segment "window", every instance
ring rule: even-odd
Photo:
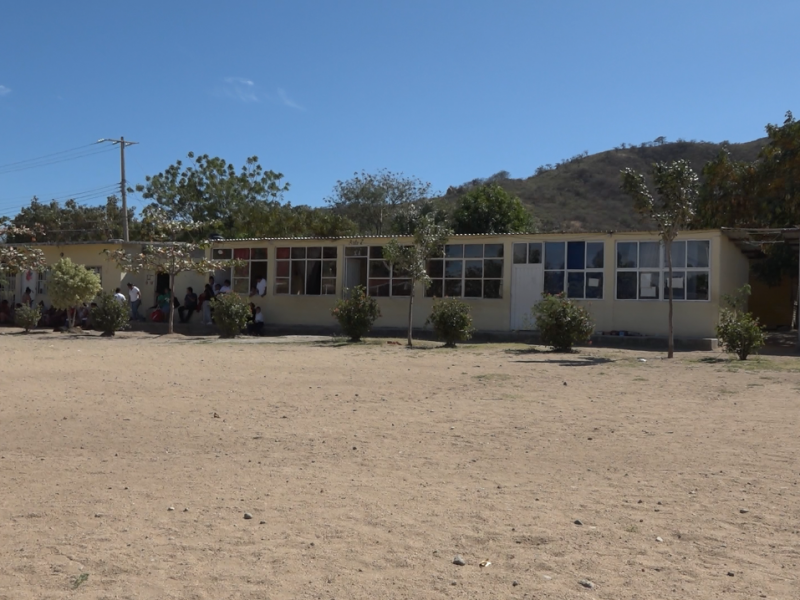
[[[262,278],[266,281],[267,273],[267,264],[268,252],[267,248],[238,248],[233,250],[232,258],[235,259],[245,261],[244,265],[233,268],[232,288],[234,292],[241,294],[248,294],[252,289],[257,288],[258,281]]]
[[[450,244],[445,246],[443,258],[428,260],[428,273],[432,280],[431,286],[425,292],[427,297],[455,297],[497,299],[502,298],[503,261],[504,251],[503,244]]]
[[[1,277],[0,278],[0,300],[4,299],[9,301],[10,304],[14,300],[16,284],[16,275],[6,275]]]
[[[541,264],[542,260],[542,243],[538,242],[532,243],[517,243],[513,244],[513,264]]]
[[[390,264],[383,257],[383,246],[350,246],[345,249],[345,253],[347,264],[348,289],[360,285],[366,285],[368,295],[379,297],[407,297],[411,295],[412,284],[408,274]]]
[[[576,299],[603,299],[604,242],[568,241],[570,242],[544,242],[544,292],[550,294],[558,294],[566,291],[568,297]]]
[[[47,295],[48,286],[47,286],[49,274],[49,270],[44,270],[46,271],[39,272],[38,277],[36,288],[36,295]]]
[[[325,246],[327,247],[314,246],[316,247],[284,247],[276,249],[276,263],[275,294],[310,295],[335,295],[337,266],[337,247]]]
[[[674,300],[685,300],[702,301],[709,300],[710,266],[710,242],[706,240],[689,240],[685,241],[673,241],[671,245],[671,258],[673,270],[672,280],[669,282],[668,265],[663,246],[660,242],[617,242],[617,285],[616,298],[623,300],[664,300],[669,298],[669,288],[672,287]]]

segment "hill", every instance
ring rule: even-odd
[[[760,139],[751,142],[736,144],[684,141],[657,143],[646,143],[639,146],[626,146],[591,155],[583,153],[556,164],[539,167],[533,176],[523,179],[509,178],[507,172],[501,172],[485,180],[474,180],[458,187],[450,187],[443,198],[449,204],[474,185],[489,181],[496,182],[509,192],[519,197],[540,222],[541,231],[619,231],[649,228],[650,224],[633,211],[631,199],[620,191],[620,170],[629,167],[640,172],[648,172],[652,163],[660,161],[667,162],[680,159],[687,159],[699,174],[706,162],[714,158],[726,146],[735,160],[754,161],[767,139]]]

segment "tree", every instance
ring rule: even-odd
[[[256,234],[252,228],[252,217],[254,212],[261,213],[270,208],[279,207],[281,194],[289,189],[289,183],[282,184],[282,173],[262,169],[256,156],[249,157],[238,172],[235,166],[218,157],[210,157],[206,154],[195,157],[194,152],[189,152],[187,157],[193,161],[186,166],[179,160],[160,173],[146,177],[146,183],[135,186],[143,197],[155,201],[153,206],[162,209],[169,220],[185,223],[204,223],[192,230],[206,235],[211,233],[212,225],[222,231],[216,231],[227,237]],[[181,241],[188,241],[191,232],[184,230],[177,232],[185,236]]]
[[[48,284],[48,294],[53,306],[58,309],[68,310],[73,309],[69,318],[69,324],[70,328],[74,327],[77,309],[81,304],[92,301],[102,288],[100,278],[95,272],[87,269],[82,265],[74,263],[68,258],[62,258],[51,267]]]
[[[437,224],[446,225],[448,221],[448,216],[447,212],[438,202],[428,199],[417,202],[405,204],[396,210],[392,218],[391,227],[391,234],[399,236],[413,235],[424,217],[431,216]]]
[[[719,323],[717,327],[717,336],[724,350],[735,355],[744,362],[751,353],[756,352],[765,344],[765,334],[757,319],[751,313],[747,312],[747,301],[752,289],[747,284],[731,295],[724,295],[723,300],[727,306],[722,308]]]
[[[168,331],[171,335],[174,331],[174,294],[175,276],[184,272],[196,272],[202,274],[239,265],[241,261],[231,260],[214,260],[198,256],[206,248],[206,244],[177,241],[206,226],[206,224],[180,220],[174,220],[162,209],[149,207],[144,210],[143,226],[151,236],[161,241],[146,246],[140,254],[132,255],[121,249],[114,251],[106,251],[107,256],[125,272],[151,271],[157,273],[165,273],[169,275],[170,298],[170,307],[168,323]]]
[[[332,194],[324,200],[334,213],[350,220],[357,225],[359,233],[366,235],[383,235],[388,229],[395,212],[400,208],[427,199],[430,194],[431,184],[412,177],[407,177],[400,173],[393,173],[384,169],[372,175],[363,171],[360,175],[356,172],[353,178],[345,181],[337,181]]]
[[[679,160],[668,164],[662,162],[654,163],[651,174],[657,197],[652,196],[644,175],[635,172],[629,168],[622,171],[622,190],[633,199],[635,211],[651,218],[657,225],[664,247],[664,254],[667,260],[669,282],[668,337],[668,358],[673,358],[674,352],[673,325],[673,289],[671,284],[673,280],[671,249],[672,243],[680,230],[686,227],[693,220],[699,184],[697,175],[686,160]]]
[[[56,199],[46,204],[34,196],[29,206],[23,207],[11,222],[15,226],[44,234],[49,241],[64,242],[87,241],[102,241],[122,238],[122,211],[118,198],[112,195],[107,198],[105,205],[99,206],[86,206],[78,204],[73,198],[61,204]],[[138,235],[138,222],[134,218],[134,209],[129,209],[128,216],[133,235]],[[23,242],[32,241],[32,235],[22,233],[11,236],[12,241]]]
[[[17,236],[24,236],[35,241],[36,229],[16,226],[0,220],[0,243],[0,258],[0,276],[14,275],[23,271],[40,271],[44,269],[46,262],[42,250],[25,246],[14,245],[8,242],[9,238],[13,238]]]
[[[395,237],[383,248],[383,258],[392,265],[393,272],[401,272],[410,280],[411,286],[409,297],[407,343],[410,348],[413,344],[412,340],[413,324],[413,304],[416,285],[420,283],[426,288],[430,285],[431,280],[427,272],[427,263],[429,259],[442,255],[443,248],[452,232],[446,226],[436,223],[432,214],[420,219],[413,237],[413,243],[409,245],[402,245]]]
[[[93,326],[101,330],[103,336],[109,337],[114,336],[116,331],[120,330],[127,326],[130,314],[130,311],[127,304],[119,301],[114,294],[105,291],[101,291],[96,298],[96,306],[91,309],[91,321]]]
[[[469,191],[458,201],[453,217],[453,229],[456,234],[477,234],[481,233],[498,234],[535,231],[534,225],[530,214],[525,208],[519,198],[509,194],[500,186],[496,184],[484,184],[473,188]]]

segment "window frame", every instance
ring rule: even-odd
[[[589,301],[604,300],[605,276],[605,251],[606,247],[605,240],[588,238],[584,239],[560,240],[545,241],[542,246],[543,284],[544,282],[543,293],[552,294],[546,287],[547,273],[563,273],[560,293],[565,293],[568,299]],[[555,269],[547,268],[547,244],[562,244],[564,260],[562,268]],[[583,244],[583,268],[570,268],[570,259],[569,244]],[[570,274],[583,274],[583,292],[581,296],[570,295]],[[602,267],[589,267],[589,253],[590,245],[599,245],[602,249]],[[590,275],[599,276],[599,286],[589,286]],[[590,297],[587,293],[590,287],[599,289],[599,295]]]
[[[426,269],[430,277],[432,261],[441,261],[441,276],[431,277],[432,283],[425,291],[425,298],[453,297],[473,301],[487,301],[503,300],[503,285],[505,278],[505,244],[501,242],[469,243],[462,243],[446,244],[441,257],[433,258],[426,261]],[[456,277],[447,277],[448,263],[454,264],[460,262],[460,275]],[[481,260],[481,277],[467,277],[470,268],[475,269],[475,265],[467,265]],[[457,295],[447,292],[447,281],[460,283],[460,293]],[[486,277],[487,262],[495,268],[499,268],[499,277]],[[481,295],[467,295],[468,284],[472,284],[473,289],[479,280]],[[467,247],[481,246],[481,255],[468,255]],[[499,254],[493,255],[487,255],[487,246],[495,247]],[[487,295],[487,282],[491,282],[491,289],[495,289],[496,295]],[[451,248],[453,253],[448,255]],[[513,251],[511,258],[513,262]],[[460,251],[456,250],[460,246]]]
[[[614,266],[614,300],[624,302],[669,302],[667,280],[669,272],[663,240],[650,240],[619,240],[615,241]],[[684,280],[684,298],[673,297],[674,302],[711,302],[712,292],[711,266],[712,260],[712,239],[682,239],[672,241],[673,253],[675,244],[684,244],[683,258],[684,262],[683,266],[672,264],[674,280],[676,274],[682,275]],[[705,273],[707,280],[707,293],[705,298],[685,298],[690,273]],[[689,260],[688,243],[703,243],[707,244],[708,265],[703,267],[688,267]],[[636,298],[619,298],[619,273],[636,273]],[[640,247],[642,243],[658,243],[658,253],[659,265],[655,267],[640,267],[641,258]],[[658,273],[659,277],[657,296],[653,298],[641,297],[641,273]],[[636,267],[619,267],[619,244],[636,244]]]
[[[230,270],[231,287],[233,292],[242,295],[248,295],[258,282],[253,273],[253,267],[254,263],[264,267],[264,279],[268,281],[269,268],[268,270],[269,247],[245,247],[245,248],[232,248],[232,258],[238,260],[243,260],[246,264],[239,267],[232,267]],[[263,253],[263,258],[253,258],[256,252]],[[247,289],[242,291],[240,282],[245,281]],[[239,269],[247,269],[247,275],[243,275]]]
[[[306,296],[310,297],[335,296],[338,280],[338,262],[339,258],[338,247],[324,244],[307,246],[283,246],[275,248],[275,273],[273,279],[273,293],[277,296]],[[308,265],[315,262],[320,262],[319,277],[319,293],[308,293],[309,273]],[[297,276],[294,266],[302,263],[303,292],[292,293],[293,285],[293,279]],[[282,264],[288,264],[288,275],[281,275]],[[316,250],[319,249],[319,257],[313,256],[309,258],[309,250]],[[329,268],[333,263],[333,273],[326,276],[325,268]],[[281,284],[287,284],[286,291],[281,291]],[[288,257],[283,257],[284,251],[288,251]]]

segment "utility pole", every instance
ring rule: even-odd
[[[120,168],[121,178],[120,185],[123,219],[123,240],[127,242],[129,238],[127,203],[126,178],[125,175],[125,147],[131,145],[138,144],[138,142],[125,141],[123,136],[119,140],[105,138],[98,140],[98,143],[107,142],[120,145]]]

